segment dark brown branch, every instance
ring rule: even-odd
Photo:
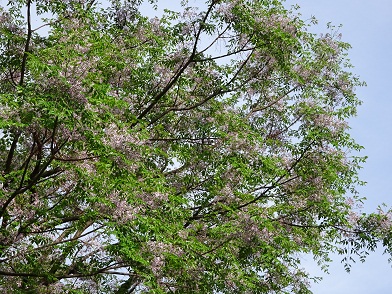
[[[204,145],[207,140],[207,142],[217,140],[222,138],[216,137],[198,138],[193,138],[185,137],[183,138],[151,138],[147,140],[154,142],[157,141],[167,141],[172,142],[176,141],[195,142],[203,142]],[[209,144],[208,144],[206,145],[211,145]]]
[[[188,66],[193,62],[190,58],[181,68],[178,72],[172,79],[159,94],[155,96],[150,104],[137,118],[137,120],[139,120],[145,117],[151,110],[166,94],[172,87],[177,81]],[[138,123],[136,122],[131,125],[131,127],[133,127]]]
[[[213,46],[225,33],[230,27],[229,24],[222,32],[218,34],[218,36],[209,44],[211,45],[209,45],[199,52],[199,53],[203,53],[205,52]]]
[[[11,80],[11,83],[14,88],[17,86],[17,83],[15,82],[15,78],[11,69],[10,67],[9,69],[9,73],[10,77],[5,79],[10,80]]]
[[[24,82],[24,79],[26,71],[26,67],[27,59],[30,48],[30,43],[32,34],[31,21],[31,0],[27,0],[27,35],[24,52],[21,67],[21,78],[20,76],[19,86],[22,86]]]
[[[52,154],[55,153],[55,139],[58,123],[58,116],[56,116],[54,123],[53,129],[51,137],[50,149],[51,149]]]
[[[111,274],[116,275],[120,274],[130,276],[136,275],[131,273],[127,274],[123,272],[121,273],[108,270],[98,270],[90,273],[80,274],[75,274],[63,275],[55,276],[55,278],[60,279],[65,279],[78,278],[89,277],[94,276],[100,274]],[[0,271],[0,275],[6,276],[23,277],[30,277],[47,278],[47,274],[31,273],[14,272]]]
[[[26,186],[20,188],[13,192],[7,200],[3,205],[0,210],[0,217],[2,217],[6,211],[6,210],[8,206],[13,200],[16,196],[23,193],[28,190],[29,190],[43,177],[47,177],[61,171],[57,169],[57,168],[53,170],[48,171],[46,170],[52,162],[54,159],[55,154],[51,154],[50,158],[43,164],[40,170],[35,176],[31,178]],[[56,153],[60,151],[60,149],[67,143],[67,139],[56,149]]]
[[[201,101],[198,102],[193,105],[186,107],[179,108],[175,107],[170,108],[162,113],[157,117],[152,120],[148,125],[152,125],[163,117],[169,113],[173,111],[187,111],[192,110],[204,104],[215,97],[216,97],[223,94],[229,93],[236,90],[240,87],[246,84],[249,80],[253,78],[253,76],[252,76],[247,79],[237,87],[231,88],[233,89],[224,90],[224,88],[229,86],[235,80],[249,60],[253,52],[249,54],[247,58],[239,68],[235,74],[233,76],[226,84],[226,85],[222,87],[217,89],[211,94]]]
[[[37,146],[36,155],[36,160],[34,168],[30,175],[29,180],[30,178],[29,183],[33,179],[39,174],[42,161],[43,157],[42,155],[43,149],[43,144],[39,137],[40,136],[36,133],[33,133],[33,139]],[[18,188],[20,189],[22,186],[22,185]]]
[[[200,62],[211,61],[227,57],[241,53],[247,52],[250,51],[254,51],[256,47],[252,47],[250,48],[245,49],[241,49],[231,52],[229,52],[225,54],[211,57],[207,57],[202,59],[196,59],[195,62]]]
[[[271,102],[265,106],[251,109],[247,116],[247,118],[249,118],[251,114],[255,113],[256,112],[262,111],[272,106],[277,103],[285,97],[291,93],[299,88],[299,86],[298,86],[293,87],[293,88],[286,92],[282,95],[281,95],[275,100]]]
[[[21,168],[23,168],[24,165],[24,169],[23,172],[22,177],[19,184],[19,188],[21,188],[23,185],[26,174],[31,160],[34,155],[35,145],[36,147],[36,142],[34,139],[33,142],[30,152],[30,153],[28,157],[24,163],[23,164]]]
[[[103,226],[94,229],[87,232],[83,234],[83,233],[87,228],[93,224],[93,222],[89,221],[86,226],[81,233],[77,233],[81,230],[75,233],[74,237],[64,240],[64,239],[52,242],[52,243],[29,249],[29,252],[32,252],[41,250],[47,248],[53,247],[57,245],[66,243],[76,241],[84,237],[101,229]],[[18,257],[21,253],[12,256],[8,258],[1,260],[0,262],[6,262],[12,259],[14,259]],[[64,238],[65,236],[67,234],[64,234]]]
[[[152,99],[152,101],[142,113],[138,115],[137,120],[130,126],[133,127],[138,123],[136,122],[140,120],[146,116],[157,103],[161,100],[177,81],[181,76],[188,66],[193,62],[195,57],[197,53],[197,46],[199,42],[200,36],[203,30],[205,21],[206,21],[215,3],[213,2],[208,9],[203,19],[200,24],[200,26],[195,38],[195,41],[191,55],[188,59],[177,72],[170,82],[165,86],[163,90]]]
[[[283,184],[281,183],[282,179],[287,175],[283,175],[279,177],[271,187],[258,196],[256,197],[252,200],[244,204],[238,206],[236,209],[241,209],[260,200],[266,192],[270,191],[273,188],[277,187],[277,186]],[[291,166],[288,171],[290,173],[294,168],[302,159],[310,148],[312,147],[313,143],[312,141],[304,150],[301,154]]]
[[[61,265],[67,258],[68,252],[66,251],[60,255],[54,263],[49,271],[50,274],[55,274],[58,269],[59,269]],[[88,227],[92,225],[94,221],[88,221],[85,225],[76,232],[72,238],[72,239],[76,240],[77,239],[82,235],[84,231],[88,229]],[[64,240],[68,233],[69,232],[65,231],[56,239],[55,243]],[[72,272],[75,267],[75,264],[71,264],[68,272]],[[94,232],[94,231],[95,230],[91,231]]]
[[[250,59],[251,55],[252,57],[253,50],[244,61],[238,69],[230,80],[222,87],[214,92],[209,96],[205,99],[191,106],[187,107],[180,108],[174,109],[172,110],[179,111],[186,111],[194,109],[204,104],[215,97],[224,94],[229,93],[236,90],[240,87],[244,85],[250,80],[254,77],[252,76],[247,79],[237,87],[231,88],[233,89],[224,90],[224,87],[225,88],[232,84],[241,72]]]
[[[20,132],[19,130],[15,132],[14,138],[11,145],[7,158],[4,171],[4,174],[9,174],[11,170],[11,166],[14,155],[17,145],[19,139],[21,135],[21,130]],[[7,185],[7,184],[8,183],[4,184]]]
[[[229,212],[220,208],[213,209],[213,210],[202,215],[199,214],[203,209],[211,207],[214,203],[209,202],[207,205],[196,207],[191,210],[196,210],[194,214],[187,221],[184,225],[184,227],[188,227],[193,220],[202,219],[209,216],[220,214],[225,214]],[[278,186],[288,182],[294,179],[295,177],[289,179],[282,182],[286,175],[282,175],[277,179],[268,187],[261,193],[256,197],[250,201],[235,207],[234,210],[239,210],[243,208],[259,201],[260,199],[265,198],[267,193]],[[307,152],[312,146],[314,142],[312,141],[304,150],[301,154],[291,166],[288,170],[289,174],[294,168],[303,158]],[[276,197],[275,195],[272,197]]]
[[[67,158],[55,157],[53,158],[57,161],[68,162],[73,162],[89,160],[94,159],[100,158],[100,156],[88,156],[90,157],[74,158]]]

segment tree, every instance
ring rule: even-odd
[[[0,290],[7,293],[308,293],[309,274],[301,268],[299,254],[310,253],[324,268],[332,251],[344,254],[348,270],[350,259],[357,255],[362,260],[381,241],[390,252],[390,212],[381,211],[369,215],[359,214],[355,207],[362,202],[354,188],[362,183],[356,175],[363,158],[353,156],[351,152],[362,149],[348,134],[347,119],[355,114],[359,102],[353,90],[363,83],[351,73],[346,51],[349,47],[334,30],[320,37],[307,32],[308,24],[277,0],[208,0],[200,10],[183,0],[180,12],[166,10],[162,16],[149,19],[140,12],[141,1],[112,0],[108,7],[93,0],[44,1],[14,0],[0,10],[0,154],[1,183],[0,196]],[[43,23],[33,24],[39,16],[45,16]]]

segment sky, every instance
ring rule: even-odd
[[[357,95],[364,103],[359,107],[357,117],[350,120],[351,134],[364,148],[360,155],[369,156],[360,173],[361,179],[367,182],[367,186],[359,188],[360,195],[367,198],[363,210],[367,212],[374,211],[380,203],[385,203],[388,207],[392,207],[392,190],[389,185],[392,181],[392,173],[389,167],[392,166],[392,102],[390,90],[392,83],[392,0],[286,0],[287,7],[295,3],[301,7],[302,19],[309,19],[313,14],[319,21],[318,25],[312,30],[317,33],[328,32],[326,28],[327,21],[335,25],[344,25],[339,31],[344,35],[342,40],[351,44],[352,48],[349,52],[349,57],[354,67],[353,72],[361,77],[367,83],[367,87],[357,89]],[[345,272],[339,256],[331,257],[335,260],[330,267],[330,275],[323,275],[323,280],[310,289],[316,294],[344,294],[348,293],[363,294],[375,293],[382,294],[390,294],[392,287],[392,268],[387,255],[382,255],[382,249],[370,255],[366,262],[354,264],[350,274]],[[304,267],[311,273],[320,274],[310,257],[304,259]]]

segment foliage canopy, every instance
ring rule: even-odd
[[[362,148],[349,137],[347,119],[354,115],[359,102],[353,90],[362,83],[351,72],[346,52],[349,47],[332,28],[328,34],[317,36],[306,31],[310,26],[276,0],[213,0],[198,4],[204,9],[193,7],[191,1],[183,1],[178,11],[166,10],[160,17],[150,18],[141,14],[140,1],[113,0],[106,7],[93,0],[14,0],[0,10],[0,290],[4,293],[307,293],[309,276],[301,267],[299,255],[308,252],[324,267],[331,252],[344,253],[347,260],[357,254],[361,260],[381,240],[389,251],[389,213],[357,214],[356,207],[361,201],[356,197],[357,171],[362,160],[349,153]],[[42,23],[33,22],[42,16]]]

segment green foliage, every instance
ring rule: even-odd
[[[113,1],[106,8],[93,1],[12,1],[0,11],[0,250],[0,289],[6,293],[309,293],[309,274],[301,268],[299,254],[310,253],[324,269],[332,252],[345,253],[347,261],[355,254],[362,260],[381,240],[387,251],[391,252],[389,211],[359,216],[355,205],[361,202],[354,189],[360,183],[356,173],[363,159],[353,157],[350,152],[362,149],[349,136],[346,120],[355,114],[359,102],[353,90],[363,83],[350,73],[346,52],[349,47],[335,32],[319,37],[308,32],[308,25],[277,1],[269,0],[206,1],[203,12],[183,0],[180,12],[166,10],[162,16],[151,19],[141,14],[140,1]],[[30,20],[41,15],[50,16],[35,28]]]

